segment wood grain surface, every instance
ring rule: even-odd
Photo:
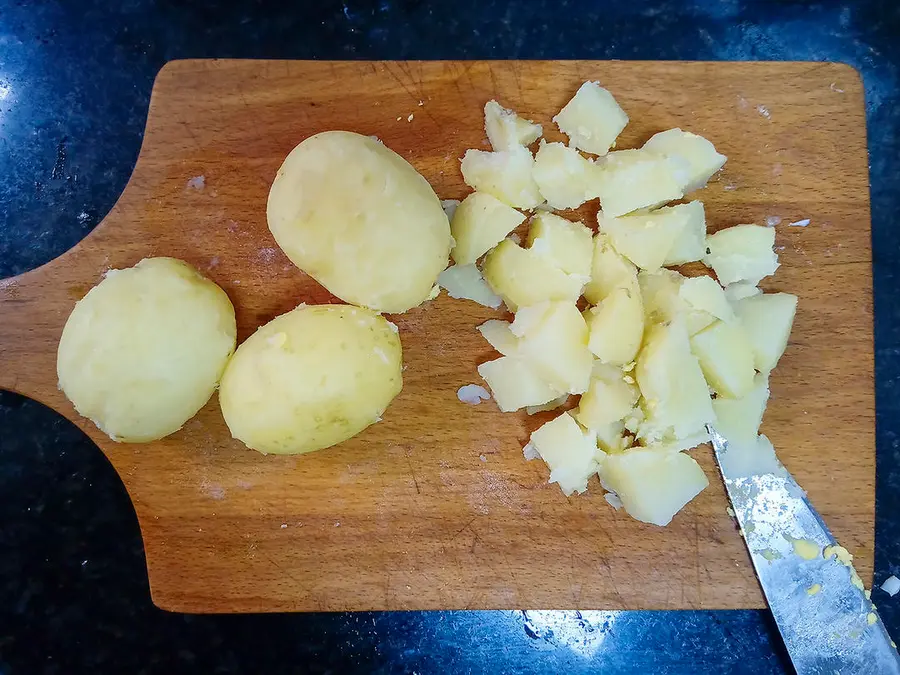
[[[635,147],[659,130],[677,126],[708,136],[730,159],[718,180],[696,195],[706,203],[710,229],[780,217],[776,230],[782,266],[763,286],[800,295],[799,309],[790,345],[772,379],[772,396],[763,429],[870,583],[873,563],[874,425],[870,229],[863,93],[859,76],[848,66],[824,63],[555,62],[364,62],[184,61],[167,64],[155,82],[142,151],[126,190],[105,220],[79,245],[48,265],[0,284],[0,386],[37,399],[71,419],[90,435],[116,468],[134,502],[144,539],[153,601],[164,609],[193,612],[498,608],[760,608],[764,602],[707,447],[694,452],[712,484],[665,529],[643,524],[609,507],[595,478],[585,496],[564,497],[541,461],[525,462],[520,451],[529,433],[551,415],[501,414],[492,401],[473,407],[457,401],[457,388],[478,381],[475,366],[493,355],[474,327],[499,313],[445,296],[393,319],[400,327],[406,367],[404,389],[378,424],[338,447],[299,457],[260,456],[230,438],[214,399],[177,434],[147,445],[115,444],[77,415],[57,389],[54,353],[72,305],[110,269],[130,266],[147,256],[172,255],[190,262],[227,290],[236,308],[241,341],[263,323],[298,304],[331,301],[329,294],[287,261],[269,234],[264,216],[268,189],[283,158],[302,138],[327,129],[344,129],[376,135],[422,172],[443,199],[465,196],[458,160],[467,148],[485,148],[481,108],[490,97],[542,123],[550,140],[561,138],[550,119],[587,78],[609,87],[631,118],[618,147]],[[580,213],[594,227],[596,201]],[[808,218],[808,227],[787,225]]]

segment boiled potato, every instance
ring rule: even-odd
[[[531,434],[530,443],[550,468],[550,483],[557,483],[567,496],[575,492],[585,492],[589,478],[596,472],[603,458],[603,453],[598,448],[595,434],[580,427],[573,417],[567,412],[548,422]]]
[[[541,405],[559,397],[562,392],[549,385],[538,373],[534,366],[522,359],[515,357],[504,356],[498,359],[481,364],[477,369],[479,374],[487,383],[500,410],[504,412],[511,412],[529,406]]]
[[[662,265],[678,265],[701,260],[706,253],[706,237],[707,233],[704,203],[695,200],[689,203],[658,209],[656,213],[663,212],[670,210],[679,213],[684,223],[680,233],[676,238]]]
[[[659,441],[645,446],[649,449],[670,452],[679,452],[691,449],[710,441],[710,434],[705,428],[681,439],[676,439],[669,437],[665,437]]]
[[[676,320],[666,324],[656,324],[648,330],[644,345],[638,356],[635,375],[644,400],[646,419],[642,425],[639,436],[650,443],[669,436],[677,440],[696,433],[715,419],[708,387],[699,363],[691,351],[687,331],[682,322]]]
[[[598,82],[584,82],[575,95],[553,119],[562,133],[569,137],[571,146],[596,155],[606,155],[610,148],[614,146],[616,139],[628,123],[628,117],[608,90],[601,87]]]
[[[613,247],[641,269],[652,271],[660,268],[668,257],[685,226],[685,220],[678,207],[668,209],[660,209],[646,213],[617,217],[609,217],[602,211],[598,212],[599,231],[607,234]]]
[[[402,349],[396,327],[371,310],[345,305],[301,306],[274,319],[260,328],[240,346],[229,363],[221,382],[219,398],[223,415],[232,435],[250,448],[265,454],[298,454],[329,447],[352,437],[379,420],[402,387]]]
[[[521,145],[507,150],[491,152],[472,149],[466,151],[461,163],[461,170],[465,183],[476,191],[489,194],[511,207],[530,209],[542,204],[544,200],[533,177],[534,158],[529,150]]]
[[[599,449],[608,454],[621,453],[632,447],[633,437],[625,433],[626,427],[622,421],[618,421],[590,430],[597,434],[597,442]],[[578,415],[578,408],[575,412],[576,418]]]
[[[625,150],[609,153],[596,175],[594,191],[599,197],[603,211],[607,217],[613,218],[625,215],[641,209],[651,209],[673,200],[680,199],[683,195],[683,178],[679,173],[677,163],[666,156],[643,150]]]
[[[460,265],[474,264],[479,258],[496,245],[525,220],[525,215],[486,193],[475,192],[466,197],[457,207],[451,220],[451,232],[456,243],[451,252],[453,259]]]
[[[477,327],[479,331],[488,343],[497,351],[505,356],[513,356],[517,354],[519,338],[512,333],[509,322],[495,319],[492,319]]]
[[[548,143],[542,141],[535,157],[533,175],[541,193],[551,208],[558,209],[566,209],[577,208],[586,201],[596,197],[592,179],[598,168],[575,149],[558,142]]]
[[[486,256],[483,267],[484,277],[491,287],[504,301],[511,311],[516,311],[518,307],[534,305],[546,300],[569,300],[574,302],[580,295],[586,279],[578,275],[567,274],[555,266],[545,257],[529,249],[524,249],[506,238]]]
[[[769,395],[768,373],[759,373],[755,376],[752,389],[744,397],[737,399],[732,399],[719,397],[713,400],[713,407],[716,417],[715,428],[718,433],[731,442],[740,443],[755,442],[763,417]]]
[[[505,108],[493,99],[485,105],[484,111],[486,134],[494,151],[510,150],[518,146],[526,146],[536,141],[542,134],[542,126],[518,116],[514,111]]]
[[[64,327],[58,348],[57,367],[59,386],[74,407],[116,442],[149,442],[176,432],[208,402],[237,343],[234,309],[225,292],[186,263],[172,258],[149,258],[126,270],[112,270],[76,304]]]
[[[584,289],[584,296],[590,303],[597,305],[616,288],[633,288],[637,273],[635,266],[615,250],[611,244],[608,235],[601,232],[594,236],[590,279]]]
[[[579,394],[586,390],[590,379],[593,359],[588,348],[588,330],[583,318],[574,303],[565,301],[545,302],[535,306],[520,308],[511,327],[511,332],[519,338],[516,355],[532,364],[543,379],[560,392]]]
[[[746,282],[736,282],[724,287],[724,293],[729,303],[734,303],[746,297],[760,294],[762,291],[754,284]]]
[[[594,364],[588,389],[582,396],[575,416],[578,422],[586,428],[594,430],[607,429],[614,423],[619,422],[629,415],[637,403],[640,393],[633,379],[619,368],[598,362]]]
[[[707,239],[708,254],[703,258],[704,264],[713,269],[720,283],[724,286],[737,282],[745,281],[755,285],[764,277],[774,274],[779,265],[777,256],[773,249],[775,237],[774,228],[748,224],[743,224],[720,230]]]
[[[766,373],[774,368],[785,351],[792,327],[798,300],[797,296],[785,293],[757,294],[734,302],[735,312],[753,351],[755,368]]]
[[[705,310],[693,306],[681,295],[681,289],[687,278],[673,270],[662,268],[653,272],[642,271],[637,277],[644,303],[646,321],[648,324],[669,322],[677,319],[683,322],[690,337],[713,323],[717,318]]]
[[[583,223],[571,221],[551,213],[544,212],[536,215],[531,222],[527,240],[530,250],[542,256],[564,272],[582,276],[586,278],[590,276],[593,252],[592,233]]]
[[[710,178],[723,167],[728,157],[717,152],[711,142],[701,136],[675,128],[654,134],[645,144],[642,148],[682,160],[686,171],[684,193],[688,193],[705,186]]]
[[[481,271],[473,264],[466,265],[456,265],[449,267],[438,276],[438,285],[446,290],[452,298],[471,300],[484,306],[496,309],[502,304],[501,298],[495,295],[483,278]]]
[[[644,310],[638,286],[636,282],[631,288],[616,288],[597,306],[592,309],[589,321],[589,349],[602,362],[619,366],[623,366],[633,361],[640,347],[644,330]]]
[[[678,294],[694,309],[707,312],[718,319],[727,322],[733,322],[735,318],[734,312],[721,286],[709,275],[683,279]]]
[[[635,448],[620,454],[609,454],[600,465],[599,473],[603,486],[618,495],[627,513],[638,520],[661,526],[667,525],[678,511],[708,486],[708,480],[699,465],[685,453]]]
[[[345,131],[328,131],[309,137],[292,150],[277,173],[268,197],[267,222],[276,241],[291,261],[342,300],[378,311],[403,312],[427,300],[439,273],[446,267],[451,244],[449,221],[430,185],[408,162],[373,138]]]
[[[731,398],[741,398],[752,389],[755,374],[753,349],[740,327],[736,324],[717,320],[712,325],[689,338],[691,349],[698,360],[707,382],[719,396]]]

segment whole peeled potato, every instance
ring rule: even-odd
[[[173,433],[201,409],[213,394],[236,343],[235,312],[226,292],[182,261],[171,258],[149,258],[126,270],[110,270],[104,279],[76,304],[64,327],[58,349],[57,368],[60,387],[81,415],[89,418],[114,441],[147,442]]]
[[[277,173],[268,197],[267,220],[274,238],[292,262],[344,301],[388,313],[403,312],[426,301],[440,272],[446,267],[452,240],[448,220],[431,186],[407,161],[375,139],[347,131],[328,131],[309,137],[292,150]]]
[[[304,453],[328,447],[350,438],[378,420],[402,387],[402,349],[396,326],[371,310],[345,305],[301,306],[274,319],[260,328],[237,349],[222,378],[219,399],[224,418],[233,436],[261,453],[289,454]]]

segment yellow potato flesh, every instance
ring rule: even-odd
[[[330,131],[307,138],[290,153],[277,174],[269,195],[267,211],[268,225],[277,243],[294,263],[342,300],[379,311],[401,313],[426,301],[439,274],[447,265],[451,242],[449,221],[429,183],[404,159],[374,139],[350,132]]]
[[[371,310],[343,305],[300,306],[264,325],[238,348],[222,379],[219,397],[223,414],[233,436],[261,453],[292,454],[308,452],[331,446],[350,438],[378,420],[402,387],[402,351],[399,336],[392,324]]]
[[[64,328],[58,349],[57,368],[60,387],[76,408],[115,441],[148,442],[174,433],[209,400],[235,347],[236,333],[234,309],[225,292],[184,262],[170,258],[150,258],[129,269],[109,271],[106,278],[77,303]]]

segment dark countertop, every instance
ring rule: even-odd
[[[0,279],[53,259],[85,236],[104,216],[126,184],[140,145],[153,77],[167,60],[190,57],[258,57],[339,59],[550,58],[835,60],[859,68],[866,84],[872,196],[876,320],[877,440],[876,585],[900,570],[900,293],[895,293],[900,266],[900,232],[893,224],[900,207],[900,4],[889,0],[865,2],[614,2],[610,0],[538,0],[510,5],[489,0],[428,3],[411,0],[349,0],[344,3],[194,2],[140,0],[61,2],[0,0]],[[94,445],[68,422],[38,404],[0,392],[0,675],[43,673],[456,672],[789,673],[772,621],[766,612],[462,612],[232,616],[189,616],[164,613],[150,604],[139,530],[132,506],[114,471]],[[877,589],[872,594],[893,634],[900,635],[900,602]]]

